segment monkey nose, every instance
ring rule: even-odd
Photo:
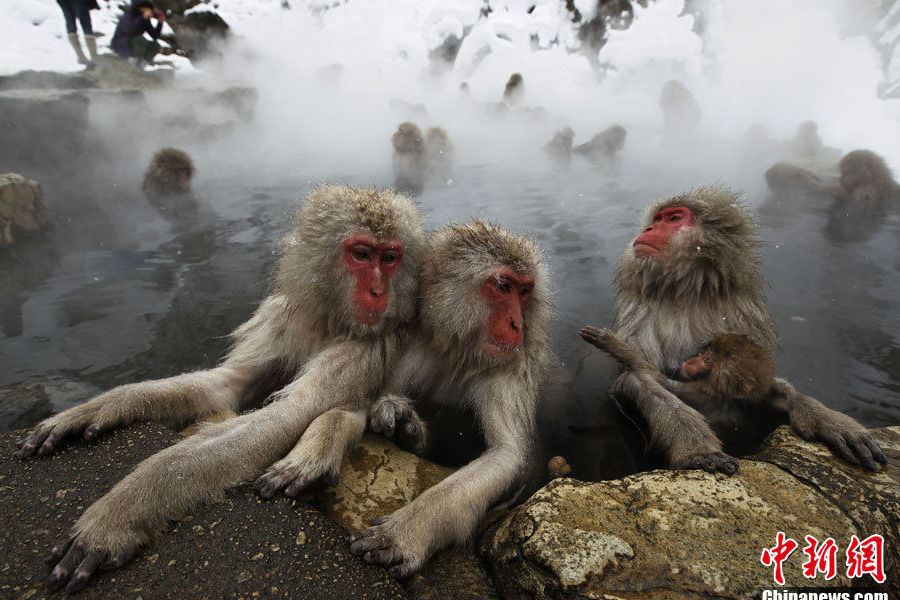
[[[519,331],[521,328],[521,324],[517,322],[518,321],[512,318],[510,320],[510,328],[514,331]]]

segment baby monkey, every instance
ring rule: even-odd
[[[663,386],[689,404],[705,404],[736,400],[750,402],[761,402],[773,396],[775,380],[775,367],[768,352],[743,335],[725,334],[717,336],[695,356],[683,362],[678,370],[678,380],[670,379],[656,369],[635,346],[623,341],[609,330],[587,326],[579,332],[583,339],[603,350],[624,366],[637,371],[652,371]]]

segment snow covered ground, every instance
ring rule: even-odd
[[[885,154],[895,167],[900,165],[900,102],[877,99],[882,68],[878,51],[864,35],[846,35],[841,9],[848,2],[808,0],[706,0],[703,39],[693,31],[694,16],[682,15],[685,0],[660,0],[643,9],[635,4],[635,21],[629,30],[613,31],[597,59],[607,68],[601,76],[582,53],[571,19],[560,0],[490,0],[491,14],[483,16],[484,0],[220,0],[210,5],[229,23],[242,51],[230,58],[226,76],[255,83],[264,95],[302,97],[317,70],[334,63],[343,64],[343,99],[364,108],[396,97],[424,103],[438,114],[458,97],[459,83],[466,81],[476,102],[497,101],[510,72],[523,73],[527,88],[526,102],[591,128],[615,120],[658,124],[657,92],[665,80],[678,76],[693,90],[704,110],[703,128],[710,134],[740,136],[752,125],[763,123],[773,136],[786,140],[807,118],[818,121],[823,138],[840,148],[871,147]],[[3,28],[0,38],[0,75],[26,69],[70,71],[80,70],[66,39],[61,11],[53,0],[0,0]],[[464,36],[456,62],[447,72],[435,73],[428,55],[450,35]],[[95,30],[105,33],[100,40],[101,51],[106,51],[120,10],[117,1],[100,0],[101,10],[91,12]],[[596,2],[576,0],[575,4],[587,19]],[[194,69],[186,59],[171,57],[182,72]],[[273,114],[273,123],[288,124],[291,115]]]

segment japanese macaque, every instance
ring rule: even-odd
[[[431,127],[425,133],[425,148],[426,174],[429,179],[446,182],[450,177],[455,157],[454,147],[445,130],[440,127]]]
[[[834,199],[828,211],[828,220],[824,229],[825,236],[832,241],[840,243],[860,242],[870,238],[879,228],[888,214],[900,208],[900,188],[883,158],[874,152],[867,150],[853,150],[843,157],[839,164],[840,173],[839,192],[834,194]]]
[[[553,456],[548,462],[548,472],[551,479],[570,476],[572,469],[564,457],[560,456]]]
[[[764,297],[765,283],[759,270],[755,224],[738,201],[740,195],[719,187],[706,187],[656,203],[649,210],[645,226],[625,248],[617,273],[617,299],[616,336],[640,350],[655,371],[674,372],[687,358],[697,355],[705,343],[723,334],[743,335],[769,354],[776,342],[776,332]],[[632,402],[647,420],[653,445],[663,451],[671,468],[699,468],[731,474],[737,470],[737,461],[722,451],[722,445],[702,415],[679,399],[646,370],[625,370],[614,383],[613,395]],[[873,470],[887,459],[872,436],[856,421],[795,390],[786,380],[776,377],[768,407],[788,413],[793,428],[806,439],[823,441],[833,452],[845,460]]]
[[[679,81],[674,79],[666,82],[660,94],[659,104],[663,114],[664,128],[663,141],[677,143],[691,138],[699,127],[702,117],[702,109],[692,93],[686,86]]]
[[[834,189],[833,185],[829,185],[819,176],[804,168],[785,162],[777,162],[765,172],[765,177],[768,187],[774,194],[783,195],[805,194],[810,195],[831,194]]]
[[[509,78],[505,86],[503,94],[503,100],[507,105],[512,106],[519,104],[524,96],[524,81],[522,75],[519,73],[514,73]]]
[[[411,399],[426,398],[439,404],[455,404],[471,409],[483,432],[488,450],[396,512],[375,520],[373,526],[351,537],[351,551],[369,562],[386,566],[394,577],[406,577],[418,570],[432,554],[449,544],[470,538],[488,508],[522,482],[534,460],[535,417],[538,389],[550,361],[549,332],[551,309],[545,263],[534,243],[484,222],[475,221],[460,226],[448,227],[434,234],[422,269],[418,334],[404,353],[387,388],[392,395],[375,402],[374,412],[382,402],[394,402],[397,397]]]
[[[614,170],[617,154],[624,146],[627,135],[626,129],[619,125],[614,125],[591,137],[590,141],[575,147],[573,152],[584,156],[594,164],[604,170]]]
[[[774,393],[775,369],[769,353],[745,336],[724,333],[715,338],[696,355],[684,361],[677,370],[678,380],[673,380],[660,373],[658,380],[670,391],[696,408],[708,407],[730,401],[755,402],[764,402]],[[606,352],[628,369],[654,371],[653,367],[636,347],[619,339],[610,330],[585,327],[579,332],[582,338]]]
[[[573,145],[574,133],[571,127],[564,127],[556,132],[553,137],[544,147],[545,150],[554,164],[560,167],[567,167],[570,165]]]
[[[418,126],[411,122],[407,121],[400,124],[396,132],[392,135],[393,157],[394,187],[399,192],[418,196],[423,191],[426,172],[426,162],[425,143],[421,131]]]
[[[53,566],[51,585],[73,591],[82,588],[96,570],[122,566],[169,521],[220,495],[224,488],[251,481],[295,444],[313,419],[332,408],[343,410],[327,429],[329,446],[339,449],[356,439],[365,426],[367,411],[380,392],[404,341],[407,326],[414,316],[418,269],[425,245],[417,210],[408,199],[389,191],[357,190],[349,187],[323,186],[310,193],[298,214],[295,226],[285,239],[272,294],[265,298],[251,318],[233,332],[234,345],[218,367],[165,379],[121,386],[44,421],[20,444],[19,457],[50,455],[65,437],[79,435],[90,441],[107,429],[133,421],[149,419],[182,422],[217,413],[240,410],[274,390],[274,401],[255,411],[227,421],[202,426],[196,434],[144,461],[78,519],[66,541],[53,549],[48,562]],[[331,455],[320,452],[321,463],[308,465],[307,476],[331,478]],[[323,434],[321,427],[309,437]]]
[[[789,148],[792,162],[795,162],[802,166],[811,168],[818,171],[831,170],[840,157],[840,150],[825,145],[818,132],[818,125],[813,121],[805,121],[799,126],[794,138],[791,140]]]
[[[151,160],[145,173],[142,189],[149,201],[160,210],[166,212],[176,212],[180,210],[196,208],[196,203],[191,194],[191,181],[194,174],[194,165],[190,157],[186,152],[172,148],[164,148],[155,153]]]

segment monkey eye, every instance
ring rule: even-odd
[[[529,295],[532,292],[533,288],[529,287],[522,287],[519,292],[520,296],[525,297]]]
[[[362,248],[356,248],[351,251],[354,258],[361,261],[367,261],[371,259],[371,254],[369,250]]]
[[[398,260],[398,256],[396,254],[392,253],[387,253],[382,256],[382,262],[389,264],[396,262]]]
[[[711,366],[713,363],[712,357],[706,356],[703,361],[705,366]]]
[[[681,216],[676,214],[670,217],[670,222],[673,222],[681,220]]]
[[[511,286],[509,282],[504,280],[505,281],[498,281],[497,286],[498,290],[502,292],[507,293],[511,291]]]

